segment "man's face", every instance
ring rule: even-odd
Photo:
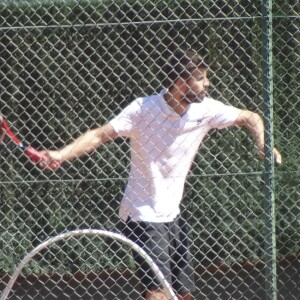
[[[198,99],[203,100],[207,93],[207,90],[209,86],[209,81],[207,78],[207,70],[204,68],[199,68],[191,73],[191,77],[186,80],[186,99],[190,102],[192,102]]]

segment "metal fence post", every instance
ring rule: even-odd
[[[273,300],[277,300],[277,279],[276,250],[276,231],[274,185],[274,163],[273,150],[274,146],[273,131],[273,79],[272,56],[272,0],[264,0],[262,4],[262,13],[263,17],[262,21],[263,31],[262,35],[263,43],[262,52],[263,88],[264,108],[265,130],[265,172],[264,176],[265,184],[265,197],[264,201],[265,209],[265,227],[266,231],[265,248],[265,254],[266,266],[265,270],[266,284],[266,299]]]

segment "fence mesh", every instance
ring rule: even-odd
[[[63,146],[88,129],[100,126],[115,116],[135,98],[159,91],[164,75],[161,68],[175,49],[198,51],[209,63],[210,96],[225,103],[265,115],[262,79],[264,56],[262,1],[146,1],[92,1],[14,1],[1,1],[0,20],[0,74],[1,112],[18,135],[38,149],[55,149]],[[274,125],[274,143],[283,155],[284,164],[274,169],[275,216],[270,216],[265,206],[265,174],[270,172],[258,158],[257,149],[248,133],[238,128],[232,128],[211,132],[197,154],[188,177],[181,209],[188,222],[194,266],[197,273],[194,299],[268,299],[267,253],[266,236],[274,234],[266,225],[271,217],[276,226],[276,265],[274,293],[279,299],[297,299],[300,291],[299,178],[300,104],[299,99],[299,0],[275,1],[272,7],[272,79],[273,116],[264,120]],[[117,212],[128,176],[130,159],[128,139],[119,139],[103,146],[93,153],[65,164],[55,172],[46,171],[31,163],[9,139],[5,139],[1,146],[0,197],[0,286],[2,291],[19,261],[36,246],[50,237],[74,228],[93,228],[116,230],[119,218]],[[29,264],[22,274],[10,299],[139,299],[138,286],[134,273],[135,266],[127,250],[104,240],[82,238],[47,250]],[[107,273],[113,287],[109,296],[101,293]],[[74,293],[73,283],[82,291]]]

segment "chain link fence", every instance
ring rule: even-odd
[[[188,221],[192,244],[193,264],[197,274],[194,299],[298,299],[300,291],[300,233],[299,149],[300,135],[299,66],[299,0],[277,1],[264,13],[270,2],[254,1],[193,1],[181,0],[97,1],[92,0],[72,1],[39,0],[33,1],[11,0],[0,3],[0,75],[1,111],[17,134],[37,149],[60,148],[88,129],[101,125],[111,119],[135,98],[159,91],[164,75],[161,67],[175,49],[198,51],[209,62],[210,96],[237,107],[259,112],[273,131],[267,132],[267,138],[283,153],[283,166],[272,168],[270,164],[259,161],[257,151],[249,134],[238,128],[212,131],[199,150],[188,177],[181,211]],[[92,154],[65,164],[55,172],[42,170],[30,162],[16,146],[6,138],[1,146],[0,169],[0,289],[4,289],[10,277],[23,257],[42,242],[63,232],[80,228],[90,228],[116,231],[118,227],[117,209],[128,177],[129,155],[128,141],[123,139],[105,145]],[[62,241],[44,250],[23,269],[8,299],[142,299],[139,292],[141,284],[135,276],[135,267],[128,249],[116,241],[95,237],[81,237]],[[266,75],[271,88],[266,93],[263,79]],[[266,36],[272,43],[266,44]],[[272,191],[270,198],[266,190]]]

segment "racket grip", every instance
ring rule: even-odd
[[[38,151],[32,147],[27,147],[24,152],[25,152],[26,155],[34,162],[38,162],[43,158],[43,154],[42,156],[41,151]]]

